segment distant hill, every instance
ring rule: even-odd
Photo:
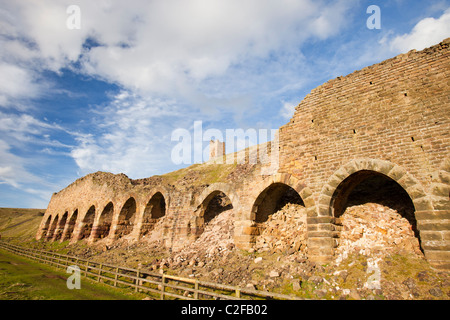
[[[17,238],[25,241],[33,239],[35,236],[42,218],[45,212],[45,209],[32,209],[10,208],[0,208],[0,234],[2,239],[9,238]]]

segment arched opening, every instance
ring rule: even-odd
[[[49,230],[51,219],[53,217],[49,216],[46,221],[42,230],[42,231],[41,239],[47,239],[47,237]]]
[[[115,238],[118,239],[131,233],[134,227],[134,223],[136,210],[136,200],[132,197],[126,201],[121,210],[119,215],[118,220],[117,226],[115,234]]]
[[[86,239],[90,236],[92,229],[95,217],[95,207],[94,205],[89,208],[83,220],[78,238],[78,240]]]
[[[78,214],[78,209],[76,209],[71,216],[68,222],[67,228],[63,236],[63,241],[71,239],[75,228]]]
[[[109,234],[112,222],[114,210],[114,206],[112,202],[109,202],[105,207],[102,212],[100,216],[98,225],[93,232],[93,234],[94,240],[106,238]]]
[[[60,240],[62,236],[67,219],[68,215],[68,211],[67,213],[66,211],[60,220],[55,231],[55,233],[53,237],[54,240]]]
[[[420,249],[420,241],[415,214],[415,207],[408,193],[397,182],[385,175],[371,170],[361,170],[351,175],[341,182],[333,194],[330,205],[331,214],[338,219],[336,220],[338,224],[342,225],[343,221],[359,221],[364,224],[361,234],[373,232],[368,230],[369,227],[377,230],[381,233],[390,236],[389,242],[401,243],[401,239],[405,239],[405,243],[409,242],[408,247],[415,251],[414,245]],[[345,225],[343,230],[351,229],[354,235],[357,231],[350,225]],[[410,238],[406,238],[410,232]]]
[[[57,215],[54,219],[53,223],[52,223],[46,238],[48,240],[52,239],[58,223],[58,217]]]
[[[233,209],[233,205],[232,205],[231,201],[227,195],[220,191],[214,191],[204,200],[203,205],[205,209],[203,215],[204,226],[205,225],[209,224],[214,218],[223,212]]]
[[[278,252],[290,252],[304,251],[306,247],[306,212],[303,200],[297,191],[288,185],[279,182],[272,184],[262,191],[255,201],[252,210],[254,215],[255,229],[252,233],[256,236],[254,245],[254,249],[259,252],[267,251]]]
[[[166,212],[166,202],[164,197],[161,192],[156,192],[151,198],[147,204],[144,212],[142,224],[141,229],[141,236],[145,235],[151,231],[154,227],[158,220],[164,216]]]
[[[291,187],[285,184],[281,183],[273,183],[262,192],[257,198],[253,207],[253,211],[255,214],[255,221],[257,224],[261,224],[267,221],[270,215],[278,211],[288,204],[293,204],[298,205],[305,206],[303,201],[298,192]]]
[[[232,241],[232,238],[234,230],[234,212],[232,203],[229,197],[224,192],[217,190],[215,190],[206,197],[201,204],[200,210],[199,214],[195,217],[195,221],[192,227],[191,231],[194,236],[199,239],[200,243],[205,239],[210,238],[213,234],[215,239],[222,239],[219,241],[224,245],[228,242]]]

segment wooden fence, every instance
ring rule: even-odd
[[[4,249],[19,255],[47,264],[67,270],[68,266],[77,266],[80,270],[83,276],[94,281],[101,282],[114,287],[131,288],[136,292],[148,294],[150,298],[163,300],[166,299],[201,300],[205,299],[224,300],[253,300],[260,299],[293,300],[300,299],[298,297],[228,285],[214,283],[191,278],[186,278],[162,273],[151,272],[101,263],[73,256],[60,254],[53,252],[27,248],[9,243],[0,240],[0,248]]]

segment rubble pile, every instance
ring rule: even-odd
[[[258,252],[264,252],[281,253],[285,252],[291,254],[299,251],[306,252],[307,243],[306,234],[306,212],[303,206],[296,204],[288,203],[280,210],[269,216],[268,220],[261,224],[261,233],[257,238],[253,249]]]
[[[175,266],[187,260],[191,261],[192,265],[200,263],[204,264],[210,262],[217,258],[222,258],[228,254],[234,247],[233,231],[234,229],[234,212],[232,209],[221,212],[206,224],[203,233],[192,243],[186,246],[176,253],[171,260]]]
[[[358,253],[370,257],[382,257],[394,252],[407,252],[421,255],[419,241],[415,236],[410,223],[407,219],[403,217],[395,210],[377,203],[368,203],[364,204],[348,207],[340,219],[342,226],[342,230],[340,234],[339,244],[336,250],[337,263],[348,257],[352,253]]]

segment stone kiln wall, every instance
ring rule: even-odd
[[[428,258],[437,263],[448,264],[450,244],[449,162],[450,140],[450,38],[437,45],[419,52],[412,51],[355,72],[345,77],[338,77],[316,88],[297,106],[295,114],[289,123],[280,128],[280,171],[292,174],[312,190],[315,205],[309,212],[308,226],[311,254],[326,261],[336,244],[331,234],[334,230],[333,225],[332,199],[338,185],[354,172],[361,170],[372,170],[388,176],[399,183],[407,191],[414,203],[423,247]]]
[[[107,241],[114,241],[114,236],[122,207],[131,196],[136,202],[132,233],[126,237],[136,240],[141,237],[142,224],[149,220],[145,209],[152,200],[152,196],[163,194],[166,215],[150,220],[162,219],[164,227],[163,237],[166,248],[175,249],[198,238],[203,227],[204,213],[212,194],[224,193],[232,203],[234,222],[234,242],[239,248],[248,249],[254,245],[258,232],[256,216],[265,195],[277,195],[275,187],[288,185],[300,195],[307,215],[306,223],[309,259],[316,261],[330,261],[339,243],[339,218],[334,215],[335,199],[345,197],[344,188],[354,173],[362,171],[381,174],[395,181],[407,192],[413,203],[422,247],[426,257],[434,266],[450,270],[450,62],[449,38],[439,44],[419,52],[412,51],[337,79],[331,80],[315,89],[299,104],[291,121],[279,129],[280,152],[279,171],[272,175],[261,175],[258,166],[248,171],[245,164],[234,172],[235,180],[196,187],[171,185],[161,177],[152,177],[141,181],[128,179],[125,175],[115,175],[103,173],[92,174],[78,180],[52,197],[38,232],[37,239],[67,240],[71,218],[76,212],[77,218],[71,241],[75,241],[83,228],[83,218],[92,205],[96,207],[92,230],[103,229],[99,226],[100,214],[109,203],[113,203],[113,217]],[[64,221],[56,234],[54,227],[58,221]],[[92,234],[87,241],[92,242],[98,239]]]

